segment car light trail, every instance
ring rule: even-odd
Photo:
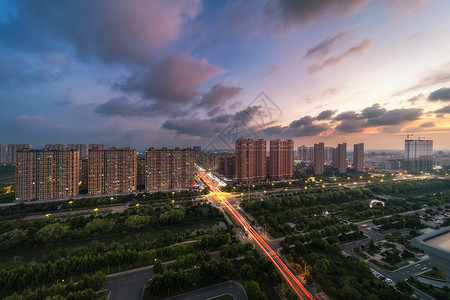
[[[249,235],[258,247],[263,251],[276,267],[297,295],[302,299],[308,299],[312,300],[313,298],[298,279],[290,270],[277,254],[247,221],[228,201],[213,183],[205,176],[201,176],[210,186],[212,191],[218,199],[223,209],[227,211],[230,215]]]

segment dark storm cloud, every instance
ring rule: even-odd
[[[326,16],[349,16],[362,10],[369,2],[369,0],[323,0],[319,1],[313,0],[272,0],[267,3],[264,8],[264,13],[268,18],[268,22],[275,20],[277,20],[275,26],[280,31],[285,31],[295,26],[303,26]]]
[[[440,109],[434,112],[441,114],[450,114],[450,105],[443,107]]]
[[[211,64],[204,59],[197,59],[188,54],[176,54],[167,57],[147,71],[136,71],[127,77],[122,79],[112,87],[126,93],[136,93],[145,99],[153,102],[153,108],[164,113],[170,113],[173,108],[177,107],[178,109],[192,102],[197,95],[197,90],[201,83],[208,80],[217,75],[224,74],[223,70]],[[229,96],[236,92],[236,89],[231,92],[225,88]]]
[[[377,118],[367,119],[367,126],[381,126],[398,125],[406,122],[418,120],[421,116],[424,110],[415,108],[408,109],[395,109],[387,112],[382,116]]]
[[[386,114],[386,109],[381,107],[380,104],[376,103],[377,104],[373,104],[372,107],[368,107],[362,110],[362,115],[364,118],[368,118],[368,119],[380,117]]]
[[[347,111],[342,113],[341,113],[337,115],[334,119],[335,121],[339,121],[353,119],[360,119],[361,117],[360,115],[353,111]]]
[[[214,132],[218,131],[224,126],[219,123],[214,123],[209,120],[205,119],[193,118],[180,118],[178,119],[170,119],[166,121],[162,124],[162,128],[169,130],[174,131],[178,134],[186,134],[192,136],[208,137]]]
[[[131,117],[155,116],[155,108],[151,105],[141,102],[143,101],[134,103],[130,101],[125,97],[116,97],[118,98],[113,98],[104,103],[95,106],[93,110],[97,113],[103,116],[108,117],[114,116]]]
[[[334,46],[347,37],[352,33],[348,31],[341,31],[336,35],[330,38],[328,38],[320,42],[320,43],[313,47],[308,49],[305,58],[316,57],[322,57],[330,53]]]
[[[275,137],[280,138],[291,138],[309,136],[316,136],[330,129],[327,124],[310,124],[308,125],[300,125],[296,127],[278,126],[271,126],[259,131],[259,134],[267,138],[271,138]]]
[[[297,128],[303,126],[311,125],[313,122],[313,118],[310,116],[305,116],[298,120],[296,120],[290,123],[289,127],[292,128]]]
[[[336,110],[325,110],[318,114],[316,118],[314,119],[319,120],[326,120],[331,119],[331,118],[336,112]]]
[[[8,21],[0,24],[0,35],[3,43],[9,47],[36,53],[56,49],[66,49],[68,45],[75,50],[78,57],[87,60],[94,58],[107,62],[132,62],[140,64],[148,64],[152,57],[152,53],[163,48],[166,44],[179,37],[186,22],[192,20],[198,13],[200,6],[199,0],[183,1],[104,0],[54,1],[50,0],[30,1],[21,0],[13,2],[17,9],[17,15],[10,15]]]
[[[360,119],[344,119],[340,124],[335,127],[335,129],[341,132],[346,133],[357,133],[363,131],[364,127],[365,121]]]
[[[419,120],[423,113],[422,109],[413,108],[407,109],[396,109],[388,111],[377,103],[368,108],[363,109],[360,114],[354,111],[349,111],[341,113],[334,118],[335,121],[342,121],[334,128],[337,130],[344,133],[353,133],[362,132],[364,128],[381,126],[384,127],[392,127],[392,131],[397,131],[401,129],[401,125],[413,121]],[[390,130],[386,128],[382,131],[386,132]]]
[[[116,83],[114,87],[125,92],[134,92],[139,94],[146,99],[154,99],[167,100],[177,102],[187,102],[193,99],[197,94],[197,90],[200,84],[216,75],[223,74],[224,71],[203,59],[198,60],[188,54],[175,54],[167,57],[158,64],[147,71],[137,71]]]
[[[163,123],[162,128],[173,131],[178,134],[185,134],[198,137],[210,137],[214,134],[218,134],[227,126],[232,127],[233,124],[237,124],[238,128],[245,126],[250,126],[252,122],[251,121],[256,118],[262,113],[260,106],[253,106],[237,112],[234,114],[224,114],[211,119],[193,118],[185,118],[169,119]]]
[[[223,105],[229,100],[234,98],[242,92],[243,88],[234,86],[229,86],[222,82],[220,82],[213,86],[209,92],[203,94],[200,101],[200,105],[206,108],[211,108],[218,105]]]
[[[343,60],[347,58],[352,56],[361,54],[365,52],[366,50],[370,48],[371,44],[372,44],[371,39],[365,39],[360,43],[348,49],[348,50],[341,54],[337,56],[333,56],[329,58],[322,63],[312,65],[308,70],[310,74],[320,71],[328,67],[334,66],[335,65],[339,63]]]
[[[433,101],[450,101],[450,88],[441,88],[429,94],[428,100]]]

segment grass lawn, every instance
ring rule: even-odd
[[[425,273],[424,273],[420,275],[428,277],[442,280],[446,280],[447,278],[447,277],[442,271],[435,269],[431,269],[433,270],[430,270]]]

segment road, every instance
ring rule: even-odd
[[[217,297],[224,295],[229,295],[233,296],[237,300],[247,300],[247,296],[245,290],[242,285],[237,282],[233,281],[227,281],[204,288],[180,295],[169,298],[166,300],[198,300],[209,299]]]
[[[107,282],[103,288],[104,289],[110,290],[110,294],[108,300],[142,300],[146,282],[152,278],[154,274],[153,271],[153,266],[149,266],[147,267],[143,267],[109,275]],[[213,259],[220,260],[220,251],[211,252],[211,256]],[[174,261],[170,261],[163,264],[166,265]],[[197,298],[197,300],[207,299],[209,298]]]
[[[107,300],[141,300],[143,296],[144,291],[146,282],[153,277],[153,266],[150,266],[114,274],[108,276],[108,281],[104,288],[110,290],[110,294]]]
[[[342,245],[342,250],[349,255],[353,256],[365,261],[369,264],[371,268],[386,277],[391,278],[395,282],[403,281],[410,276],[418,274],[423,272],[428,269],[432,269],[432,264],[429,258],[426,256],[420,261],[414,264],[392,271],[386,270],[381,268],[356,254],[353,249],[363,244],[367,244],[371,239],[366,239]]]
[[[289,268],[278,255],[266,242],[260,235],[235,208],[235,207],[230,204],[227,198],[233,197],[228,193],[224,193],[219,190],[204,173],[198,172],[202,178],[210,187],[212,192],[209,197],[221,204],[222,208],[230,214],[230,215],[248,235],[263,253],[269,258],[285,279],[289,285],[300,298],[301,299],[314,299],[310,292],[308,292],[300,278],[293,274]]]

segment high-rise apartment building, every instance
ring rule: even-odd
[[[104,144],[89,144],[88,150],[89,148],[89,150],[92,149],[104,150]]]
[[[200,153],[199,156],[198,162],[201,166],[207,170],[217,170],[219,169],[219,165],[220,157],[221,157],[223,153],[219,152],[206,152],[204,153]],[[195,152],[194,150],[194,154],[195,156]]]
[[[324,150],[324,158],[325,162],[329,163],[332,162],[333,158],[333,147],[325,147]]]
[[[426,172],[431,172],[433,167],[433,140],[426,140],[416,139],[418,140],[406,139],[405,142],[405,155],[404,166],[407,171],[413,172],[417,172],[421,171]]]
[[[193,146],[194,153],[195,157],[195,161],[197,164],[200,158],[201,152],[202,154],[201,147],[202,146]]]
[[[16,163],[16,152],[23,149],[31,149],[33,145],[29,144],[9,144],[7,147],[7,158],[8,156],[7,162],[12,164]]]
[[[87,157],[87,148],[86,144],[69,144],[68,143],[67,148],[78,150],[80,153],[80,157],[83,158]]]
[[[64,144],[46,144],[45,147],[47,149],[52,149],[60,151],[66,150],[64,149],[66,148]]]
[[[336,169],[340,168],[339,167],[339,161],[338,148],[336,147],[337,148],[333,148],[332,153],[332,167]]]
[[[6,157],[6,146],[2,144],[0,144],[0,163],[5,163],[7,162]]]
[[[145,186],[146,170],[146,160],[145,156],[141,156],[137,157],[137,186],[141,187]]]
[[[236,169],[236,156],[230,153],[228,153],[223,155],[220,159],[219,166],[219,173],[231,178],[235,177]]]
[[[194,183],[194,159],[195,155],[194,150],[190,148],[184,149],[177,148],[173,149],[164,148],[160,149],[149,148],[145,153],[146,161],[146,169],[145,190],[166,190],[191,188]]]
[[[297,151],[297,155],[298,159],[302,161],[306,161],[307,159],[308,146],[307,148],[305,145],[301,145],[303,146],[298,147]]]
[[[136,150],[130,148],[118,149],[113,147],[108,150],[94,149],[89,149],[88,166],[89,170],[88,187],[88,193],[91,195],[111,194],[122,193],[130,193],[136,190],[137,180],[137,165]]]
[[[338,144],[337,152],[338,158],[338,167],[339,173],[343,174],[347,173],[347,144],[345,143],[341,143],[343,144]]]
[[[17,151],[16,172],[16,200],[20,202],[34,200],[44,200],[66,198],[73,197],[78,195],[79,189],[79,152],[75,150],[62,150],[62,151],[51,149],[33,150],[28,148],[26,149]]]
[[[314,161],[314,147],[308,147],[307,156],[307,161],[312,162]]]
[[[324,172],[324,143],[317,143],[319,144],[314,144],[314,171],[316,175],[322,175]]]
[[[354,144],[353,161],[353,167],[355,171],[359,172],[363,172],[364,170],[364,143],[357,143],[359,144]]]
[[[292,178],[293,176],[293,168],[294,164],[293,159],[293,147],[294,145],[293,140],[281,140],[278,139],[270,141],[269,170],[269,178],[276,180]]]
[[[80,163],[80,174],[79,179],[80,189],[87,191],[88,189],[89,169],[89,163],[87,158],[81,158]]]
[[[242,138],[235,141],[236,169],[236,180],[243,183],[247,183],[260,181],[265,179],[267,175],[266,154],[266,141],[261,139],[255,140]]]

